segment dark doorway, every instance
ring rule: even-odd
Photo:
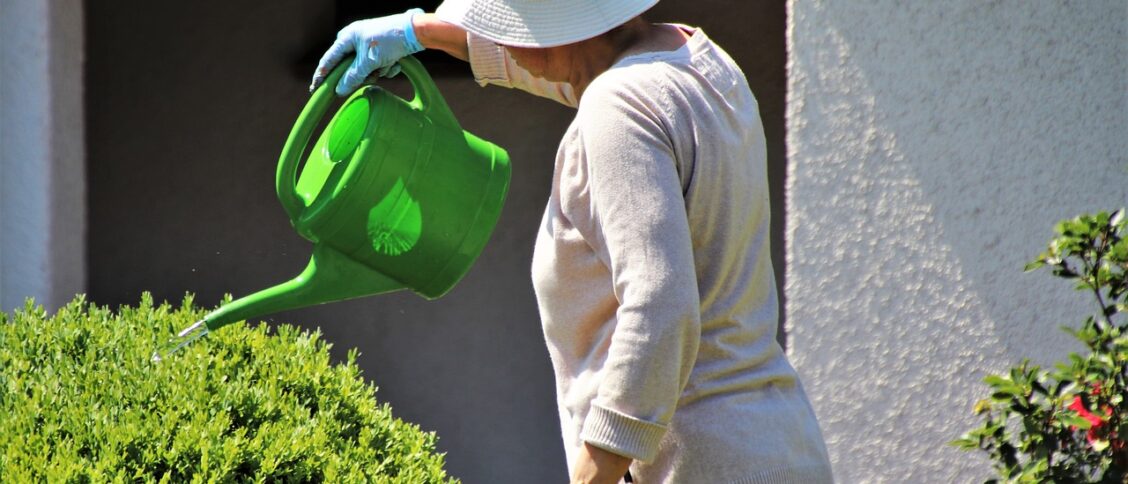
[[[294,276],[308,261],[311,246],[292,231],[274,195],[274,169],[281,146],[305,101],[309,76],[339,27],[375,6],[398,13],[409,3],[348,1],[162,2],[123,0],[112,2],[86,2],[86,91],[89,298],[100,305],[136,304],[143,290],[176,304],[189,291],[201,306],[214,306],[226,292],[239,296]],[[447,453],[448,471],[468,482],[558,482],[566,477],[551,373],[528,275],[533,239],[547,195],[556,144],[572,116],[569,109],[503,89],[479,89],[461,64],[437,58],[425,61],[463,127],[510,150],[515,176],[500,225],[481,259],[463,282],[437,302],[400,293],[285,313],[267,320],[321,328],[337,359],[357,346],[363,373],[381,388],[376,397],[391,404],[396,415],[438,433],[440,450]],[[783,264],[785,44],[785,2],[662,2],[649,17],[701,26],[742,65],[758,98],[768,140],[773,210],[773,258],[782,284]],[[402,80],[389,80],[390,89],[404,89]]]

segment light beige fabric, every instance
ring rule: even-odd
[[[641,54],[622,59],[588,86],[557,153],[552,190],[537,238],[532,270],[545,335],[555,371],[561,424],[569,465],[584,441],[636,459],[631,471],[639,483],[830,482],[829,462],[816,420],[796,375],[776,341],[777,299],[769,248],[769,213],[765,142],[756,102],[736,64],[698,29],[685,47],[675,51]],[[571,87],[534,78],[519,68],[501,48],[470,35],[472,67],[479,82],[518,88],[576,106]]]

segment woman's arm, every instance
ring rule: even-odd
[[[421,45],[426,48],[441,50],[463,61],[469,61],[469,51],[467,43],[467,34],[465,30],[453,24],[442,21],[435,14],[426,13],[413,16],[413,23],[416,36]]]
[[[585,442],[576,460],[574,474],[571,479],[571,484],[616,484],[621,480],[627,471],[632,460],[628,457],[622,456]]]
[[[667,128],[684,128],[667,105],[673,81],[663,77],[667,71],[640,64],[606,72],[584,92],[584,103],[574,123],[575,137],[563,155],[576,164],[558,177],[559,190],[580,193],[563,211],[610,272],[613,295],[618,304],[611,328],[610,343],[600,369],[599,387],[583,423],[579,440],[644,463],[655,459],[696,361],[701,335],[700,301],[693,241],[679,171],[682,161]]]
[[[474,38],[475,47],[471,45],[470,35],[459,26],[442,20],[435,14],[418,14],[413,17],[413,28],[417,39],[424,48],[441,50],[457,58],[471,63],[476,80],[483,85],[489,84],[518,89],[574,107],[577,103],[571,87],[565,83],[556,83],[535,77],[515,64],[504,48],[479,37]]]

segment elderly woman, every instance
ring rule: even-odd
[[[757,104],[739,67],[702,30],[680,25],[652,24],[639,17],[658,0],[448,0],[431,15],[416,9],[397,15],[356,22],[343,29],[317,69],[314,86],[349,52],[359,53],[336,89],[344,96],[371,74],[395,75],[395,60],[426,48],[440,49],[469,62],[477,82],[521,89],[578,109],[558,149],[550,195],[535,245],[531,272],[555,374],[564,445],[573,482],[784,483],[831,482],[830,466],[816,419],[797,376],[776,340],[777,296],[769,254],[769,215],[765,144]]]

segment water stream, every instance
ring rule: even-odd
[[[152,362],[159,362],[165,359],[197,340],[208,334],[209,332],[204,320],[200,320],[177,334],[177,336],[171,339],[161,348],[153,353],[152,358]]]

